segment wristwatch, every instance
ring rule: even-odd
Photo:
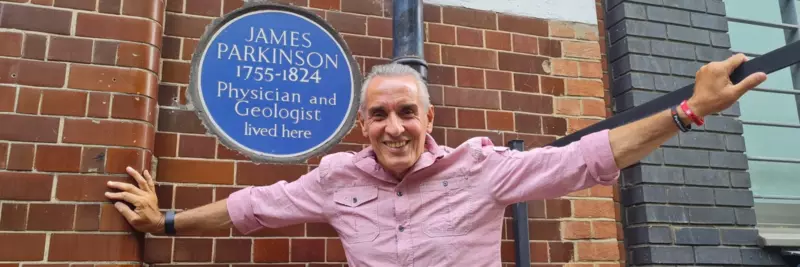
[[[171,210],[166,212],[165,221],[165,225],[164,223],[165,229],[165,234],[170,235],[175,235],[176,233],[175,227],[174,224],[175,215],[175,211]]]

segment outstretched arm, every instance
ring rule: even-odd
[[[748,91],[766,80],[766,74],[760,72],[752,74],[738,84],[734,84],[730,81],[729,77],[734,70],[747,59],[743,54],[737,54],[724,61],[710,63],[700,68],[696,75],[695,90],[693,96],[686,101],[691,110],[701,118],[709,114],[719,112],[729,107]],[[639,161],[672,137],[679,131],[673,120],[670,110],[665,110],[647,118],[613,129],[609,133],[609,139],[614,157],[618,168],[622,169]],[[678,107],[678,113],[684,125],[689,125],[693,121]]]
[[[157,205],[158,201],[155,191],[155,183],[147,170],[141,174],[128,166],[127,171],[136,181],[139,187],[129,183],[108,181],[108,187],[119,190],[119,192],[106,192],[105,194],[109,199],[118,201],[114,204],[117,209],[137,231],[152,233],[164,233],[164,225],[165,217],[159,210]],[[232,224],[227,207],[227,198],[203,206],[177,213],[175,217],[175,228],[178,233],[199,233],[230,228]],[[125,202],[130,203],[134,208],[130,208]]]

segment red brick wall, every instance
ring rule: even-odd
[[[0,266],[79,263],[83,265],[168,264],[214,264],[222,266],[255,263],[286,263],[290,266],[341,266],[346,261],[334,230],[326,225],[300,225],[243,236],[232,229],[200,236],[167,237],[131,235],[129,227],[103,196],[106,179],[127,180],[122,167],[155,168],[160,208],[186,209],[216,201],[247,185],[266,185],[279,180],[293,180],[319,162],[319,156],[299,165],[256,165],[221,145],[202,125],[185,97],[192,51],[210,20],[242,5],[240,0],[0,0],[0,147]],[[454,8],[425,5],[426,58],[430,63],[431,97],[437,108],[434,135],[440,144],[455,146],[470,137],[484,135],[501,145],[514,138],[524,139],[528,148],[540,146],[603,118],[608,112],[604,45],[597,25],[585,25]],[[619,266],[621,252],[616,195],[612,187],[595,187],[560,199],[530,202],[532,258],[535,263],[577,266]],[[310,8],[338,28],[350,47],[363,71],[376,64],[388,62],[392,54],[390,2],[359,0],[283,0]],[[367,142],[356,128],[334,151],[360,149]],[[503,262],[513,263],[513,241],[504,234]],[[53,219],[60,214],[67,219]]]

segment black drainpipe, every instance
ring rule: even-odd
[[[426,81],[428,80],[428,65],[424,58],[424,46],[423,5],[422,0],[393,0],[393,62],[407,65],[417,70]],[[515,262],[517,267],[525,267],[530,266],[530,257],[528,227],[527,203],[517,203],[512,206],[514,220],[512,226],[514,235],[515,247]],[[508,144],[514,149],[524,150],[521,140],[514,140]]]
[[[422,0],[395,0],[393,3],[393,62],[408,65],[417,70],[427,82],[428,70],[428,65],[424,58],[424,46],[423,7]]]

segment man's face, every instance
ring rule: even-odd
[[[364,113],[359,113],[359,120],[365,137],[369,138],[371,144],[377,156],[378,162],[386,169],[399,178],[409,169],[413,166],[425,149],[426,134],[432,132],[433,108],[424,109],[414,77],[410,76],[382,77],[374,77],[367,86]]]

